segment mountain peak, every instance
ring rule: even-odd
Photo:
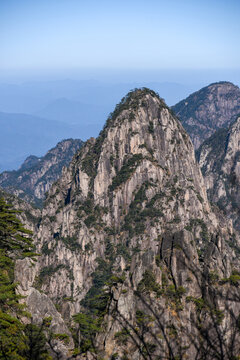
[[[123,97],[119,104],[116,105],[115,109],[110,115],[107,121],[106,126],[107,127],[112,125],[117,117],[125,110],[135,110],[142,106],[145,106],[144,99],[150,98],[153,99],[158,100],[159,104],[163,107],[167,107],[167,106],[164,101],[157,93],[150,89],[144,87],[142,88],[137,88],[130,91],[129,92],[125,97]]]
[[[202,142],[208,138],[218,129],[223,127],[227,128],[235,119],[240,110],[240,90],[238,86],[226,81],[220,81],[222,82],[213,83],[205,87],[194,93],[174,106],[173,109],[179,118],[185,128],[190,135],[196,149],[200,146]]]
[[[237,88],[238,86],[229,81],[220,81],[212,83],[207,86],[206,87],[206,88],[214,86],[231,86]]]
[[[96,350],[103,358],[112,359],[118,357],[124,360],[126,352],[139,360],[144,353],[139,339],[147,339],[145,359],[169,358],[168,342],[173,344],[174,351],[171,358],[195,358],[200,353],[192,347],[192,334],[194,333],[201,349],[217,337],[211,328],[206,341],[202,341],[199,331],[199,311],[204,310],[203,316],[212,324],[212,313],[217,314],[216,323],[222,326],[219,320],[220,309],[224,308],[227,300],[214,296],[219,294],[219,287],[213,288],[215,279],[238,283],[239,274],[232,281],[231,274],[237,263],[237,256],[227,243],[236,244],[232,236],[232,229],[226,221],[213,213],[208,202],[201,172],[195,158],[192,143],[180,123],[159,96],[148,89],[138,89],[129,93],[117,106],[97,139],[90,139],[75,156],[69,167],[64,169],[62,176],[51,188],[43,208],[41,221],[37,235],[37,252],[42,253],[36,268],[36,277],[29,286],[37,286],[37,291],[41,290],[56,304],[67,322],[72,314],[80,323],[92,325],[90,336],[93,346],[86,355],[86,345],[90,339],[85,339],[79,327],[73,325],[74,334],[80,334],[80,358],[98,358],[92,353]],[[39,314],[39,304],[29,296],[27,302],[32,315]],[[222,331],[224,335],[230,332],[232,322],[226,321]],[[201,329],[209,328],[208,323],[201,322]],[[210,307],[217,300],[217,308]],[[162,343],[163,334],[168,341]],[[206,358],[204,351],[199,358]],[[24,273],[19,266],[19,274]],[[209,318],[205,311],[209,308]],[[190,336],[186,338],[186,328]],[[196,318],[197,327],[193,327]],[[209,359],[216,358],[210,354]]]

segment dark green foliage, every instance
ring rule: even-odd
[[[130,334],[130,330],[126,328],[124,328],[120,331],[115,333],[114,337],[118,344],[119,345],[126,345],[128,341]]]
[[[153,184],[149,182],[145,182],[138,191],[135,196],[134,199],[130,205],[129,209],[129,213],[125,216],[124,220],[123,229],[129,231],[129,235],[131,236],[135,235],[139,235],[144,232],[145,228],[144,222],[148,219],[152,219],[157,220],[157,218],[163,216],[162,212],[158,209],[154,207],[155,202],[161,197],[161,194],[157,194],[148,202],[146,204],[145,208],[143,208],[143,204],[147,201],[146,190],[151,186],[153,186]]]
[[[26,210],[24,210],[24,213],[28,221],[36,225],[39,225],[40,221],[41,221],[41,217],[37,217],[33,215],[30,211]]]
[[[97,219],[96,218],[94,215],[89,215],[84,221],[84,222],[88,228],[89,228],[95,224]]]
[[[126,262],[129,262],[131,260],[131,256],[129,252],[129,248],[124,244],[119,244],[121,243],[117,244],[117,250],[116,255],[120,255],[124,258]]]
[[[34,284],[36,288],[40,289],[44,281],[52,276],[61,269],[67,268],[66,265],[62,264],[58,264],[57,266],[50,265],[50,266],[43,267],[40,272],[38,277],[35,278],[35,284]]]
[[[142,160],[143,158],[142,154],[134,154],[133,156],[128,159],[124,162],[122,167],[116,176],[113,178],[112,183],[109,187],[109,191],[113,191],[123,183],[124,183],[129,179],[136,169],[139,164]]]
[[[224,312],[218,308],[217,304],[213,303],[214,304],[209,303],[206,299],[202,298],[195,298],[191,296],[190,296],[186,298],[187,302],[192,302],[195,304],[198,314],[201,314],[202,318],[199,315],[199,322],[201,325],[201,322],[206,315],[206,314],[211,317],[211,319],[215,325],[220,325],[222,321],[224,318]]]
[[[204,200],[203,199],[199,193],[197,193],[197,197],[199,201],[203,204]]]
[[[88,176],[92,179],[92,184],[97,172],[97,168],[99,159],[101,153],[102,145],[107,133],[105,127],[100,133],[98,137],[94,143],[92,144],[89,143],[89,150],[88,152],[82,160],[81,162],[82,170],[85,171]]]
[[[102,207],[98,205],[94,206],[94,202],[93,193],[89,191],[87,199],[82,203],[82,204],[79,208],[77,213],[77,217],[84,218],[86,214],[87,216],[84,220],[85,225],[89,228],[96,225],[101,226],[102,226],[102,224],[101,220],[102,216],[108,212],[108,210],[106,207]]]
[[[93,245],[90,241],[90,243],[85,244],[84,250],[87,252],[89,252],[93,250]]]
[[[163,296],[173,304],[177,310],[181,310],[182,309],[181,304],[181,300],[182,296],[186,294],[186,290],[185,288],[181,286],[177,287],[173,284],[168,285],[168,281],[166,276],[164,272],[162,272],[162,285],[158,284],[156,281],[154,273],[150,270],[146,270],[141,281],[139,283],[137,289],[137,294],[140,298],[145,294],[149,294],[153,292],[158,297]]]
[[[141,106],[147,107],[147,103],[145,101],[143,106],[142,104],[143,102],[143,97],[149,94],[153,97],[158,98],[162,107],[167,107],[164,101],[159,96],[157,93],[147,88],[142,88],[138,89],[134,89],[127,94],[121,101],[119,104],[117,104],[113,113],[111,113],[107,121],[106,127],[113,126],[116,119],[124,110],[130,110],[135,111]],[[130,121],[132,120],[131,118]]]
[[[70,344],[69,343],[69,339],[70,341],[69,335],[62,333],[55,333],[57,334],[53,334],[53,338],[61,341],[66,345]]]
[[[154,318],[151,316],[147,314],[142,310],[138,309],[137,311],[136,309],[136,321],[137,325],[141,327],[145,327],[149,326],[150,323],[154,321]]]
[[[177,289],[173,284],[168,286],[165,292],[165,294],[167,297],[177,301],[186,293],[186,289],[181,286],[180,285]]]
[[[99,258],[97,259],[98,265],[97,269],[93,272],[92,276],[93,280],[93,284],[83,300],[81,301],[81,305],[84,307],[85,311],[77,314],[72,317],[77,325],[77,329],[73,330],[73,334],[76,346],[76,354],[79,353],[80,354],[89,351],[95,352],[95,335],[101,330],[101,326],[103,318],[106,313],[107,308],[110,298],[110,289],[106,284],[111,282],[112,272],[111,270],[113,262]],[[79,343],[79,334],[82,336]]]
[[[105,138],[106,138],[108,129],[112,127],[117,125],[116,120],[121,113],[125,110],[130,110],[129,121],[133,121],[135,117],[135,112],[141,104],[144,96],[148,95],[148,94],[156,98],[158,98],[162,107],[167,108],[165,102],[160,98],[158,94],[151,90],[147,88],[142,88],[140,89],[135,89],[131,91],[122,99],[120,103],[116,105],[115,109],[109,116],[105,125],[103,129],[94,143],[92,145],[89,141],[89,149],[87,153],[81,162],[82,170],[86,172],[91,179],[91,184],[93,184],[93,180],[96,175],[97,169],[103,143]],[[118,158],[118,151],[116,150],[117,154]]]
[[[0,358],[10,360],[22,360],[26,359],[21,355],[27,347],[25,342],[26,338],[24,334],[24,327],[22,323],[15,317],[11,315],[5,311],[0,310]]]
[[[157,349],[157,345],[155,344],[146,342],[144,347],[142,349],[142,353],[146,355],[145,356],[149,354],[153,354],[156,349]]]
[[[154,122],[150,121],[149,122],[148,130],[150,134],[153,134],[154,132],[154,128],[153,123]]]
[[[48,247],[48,243],[46,242],[44,242],[44,243],[41,250],[42,252],[42,254],[46,255],[50,255],[53,251],[53,249],[49,249]]]
[[[228,129],[220,128],[222,129],[217,130],[213,135],[203,142],[203,143],[196,152],[196,158],[198,162],[200,160],[200,156],[203,148],[207,147],[211,149],[211,150],[208,156],[209,158],[213,157],[219,160],[213,164],[214,168],[213,170],[217,170],[221,166],[222,160],[221,162],[221,158],[219,158],[219,154],[221,157],[224,155],[224,151],[226,147],[228,138]],[[203,173],[204,175],[207,169],[204,167],[201,169]]]
[[[23,227],[23,226],[16,216],[19,212],[12,209],[10,205],[6,204],[3,198],[0,198],[0,248],[9,251],[14,251],[23,257],[27,253],[33,255],[32,251],[34,247],[31,240],[30,236],[32,232]]]
[[[232,273],[229,278],[227,278],[221,279],[221,282],[219,283],[223,284],[228,282],[229,283],[233,286],[239,287],[240,283],[240,273],[238,271],[234,270],[233,269]]]
[[[47,339],[45,333],[44,335],[44,330],[46,330],[44,324],[40,327],[31,323],[26,325],[24,331],[26,336],[26,340],[27,346],[25,350],[23,352],[24,359],[29,360],[45,360],[52,359],[49,355],[47,350],[46,349],[46,345]]]
[[[146,205],[147,208],[153,208],[154,205],[156,201],[164,197],[166,195],[162,192],[155,194],[153,197]]]
[[[153,157],[153,153],[154,153],[153,149],[148,147],[146,144],[146,143],[139,145],[140,150],[141,148],[145,148],[150,154],[152,158]]]
[[[73,331],[76,347],[76,353],[82,354],[88,351],[96,352],[95,345],[95,337],[98,332],[102,331],[103,319],[107,312],[111,297],[111,288],[113,285],[122,284],[125,280],[125,274],[114,274],[113,269],[113,265],[117,255],[121,252],[127,253],[123,245],[118,248],[116,250],[108,237],[105,241],[105,259],[99,258],[96,259],[98,265],[95,271],[91,274],[92,278],[92,285],[84,298],[81,302],[84,311],[72,317],[77,325]],[[79,340],[79,334],[80,336],[80,343]]]
[[[148,293],[152,292],[152,291],[156,293],[160,293],[160,286],[156,281],[155,277],[152,271],[148,270],[146,270],[141,281],[139,282],[138,287],[137,289],[139,293]]]
[[[190,219],[189,225],[185,226],[185,229],[189,231],[193,231],[197,226],[199,226],[203,229],[202,230],[200,234],[201,234],[202,240],[206,241],[206,243],[209,239],[209,235],[208,232],[207,227],[203,219]]]
[[[0,358],[8,360],[41,359],[47,359],[44,355],[44,351],[38,356],[29,357],[29,352],[31,348],[30,343],[30,336],[28,330],[20,320],[22,316],[29,316],[24,310],[25,306],[19,303],[21,296],[16,294],[16,284],[13,282],[14,278],[14,260],[17,258],[34,257],[32,239],[28,236],[32,233],[26,229],[16,217],[17,211],[13,210],[1,197],[0,202]],[[43,343],[40,341],[39,346]]]
[[[109,295],[107,288],[105,291],[105,284],[110,281],[112,275],[111,266],[112,268],[112,263],[108,261],[101,258],[97,258],[98,265],[97,269],[93,272],[92,276],[93,280],[93,284],[92,286],[81,303],[89,312],[94,314],[98,316],[102,316],[105,312],[109,297],[110,293]]]
[[[160,267],[161,262],[161,258],[160,255],[156,255],[155,260],[157,266]]]
[[[65,268],[65,265],[64,264],[60,264],[55,267],[52,265],[45,267],[42,268],[40,272],[40,278],[49,277],[51,276],[58,271],[63,268]]]
[[[80,217],[83,216],[82,212],[83,212],[87,215],[91,214],[93,212],[94,206],[94,201],[92,195],[92,193],[87,194],[89,195],[87,199],[79,206],[78,210],[78,214],[76,214]]]
[[[78,343],[78,335],[81,335],[80,345],[79,343],[75,351],[75,355],[78,354],[85,353],[88,351],[94,352],[96,350],[95,348],[94,341],[95,335],[99,332],[101,328],[100,328],[98,319],[94,319],[90,314],[79,313],[75,315],[74,314],[73,318],[75,322],[78,326],[77,334],[75,336],[75,343]]]

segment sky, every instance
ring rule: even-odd
[[[43,0],[0,0],[0,72],[31,69],[73,69],[77,68],[132,69],[240,69],[240,48],[239,44],[240,36],[240,0],[234,0],[138,0]]]

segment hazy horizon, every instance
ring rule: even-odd
[[[102,82],[111,84],[115,83],[148,82],[175,83],[202,86],[208,85],[213,82],[224,81],[228,81],[232,82],[236,85],[240,86],[240,68],[230,69],[182,69],[178,68],[166,69],[139,69],[131,68],[127,69],[123,68],[114,68],[110,69],[106,68],[86,68],[44,69],[22,69],[0,70],[0,83],[11,83],[18,84],[26,82],[64,81],[71,80],[93,82]]]
[[[204,0],[200,2],[171,0],[167,2],[162,0],[134,0],[130,1],[91,0],[87,2],[76,0],[43,0],[39,1],[23,0],[0,0],[0,112],[2,123],[9,131],[5,137],[2,132],[3,141],[11,144],[12,164],[20,152],[16,145],[19,136],[23,136],[20,148],[30,143],[25,156],[32,154],[41,155],[61,139],[67,133],[83,139],[96,135],[115,106],[128,91],[136,87],[148,87],[158,92],[170,107],[192,93],[214,82],[229,81],[240,87],[240,51],[239,46],[240,24],[239,20],[240,2],[235,0]],[[31,142],[31,133],[24,135],[25,117],[31,116],[34,131],[34,122],[49,120],[49,129],[54,121],[58,123],[59,131],[58,138],[53,131],[51,139],[40,146],[41,137],[37,137],[39,143]],[[0,163],[6,162],[11,150],[1,147]],[[9,129],[8,123],[14,114],[18,133],[14,134],[14,128]],[[42,126],[41,131],[42,138],[48,136],[47,122],[45,122],[46,131]],[[41,154],[34,150],[41,148]]]

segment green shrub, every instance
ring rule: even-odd
[[[151,121],[149,121],[148,130],[150,134],[153,134],[154,133],[154,129],[153,122]]]
[[[121,345],[126,345],[128,341],[130,335],[130,331],[126,328],[124,328],[124,329],[120,331],[115,333],[114,338],[120,346]]]
[[[130,158],[124,162],[122,167],[115,177],[113,178],[112,183],[109,187],[109,191],[113,191],[123,183],[125,183],[131,176],[134,172],[138,165],[142,160],[143,158],[142,154],[135,154]]]

